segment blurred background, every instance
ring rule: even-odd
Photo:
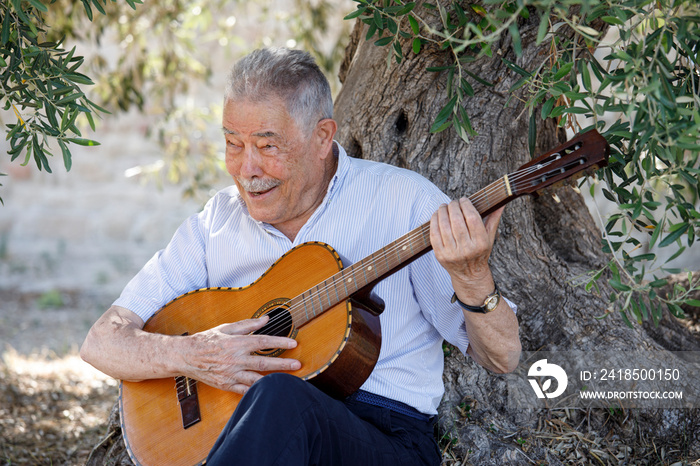
[[[0,292],[0,464],[83,464],[105,429],[108,416],[117,396],[117,383],[82,362],[76,353],[91,324],[105,311],[131,277],[158,250],[164,247],[181,222],[201,208],[210,194],[231,182],[222,166],[224,142],[220,127],[223,89],[227,70],[237,58],[258,47],[273,45],[311,49],[338,92],[337,72],[352,23],[341,19],[355,8],[351,1],[186,1],[164,0],[132,9],[125,1],[107,2],[105,16],[94,11],[93,21],[88,20],[83,3],[60,0],[50,5],[46,16],[47,34],[66,38],[63,47],[86,59],[82,71],[95,81],[94,86],[82,86],[88,98],[108,111],[95,119],[95,132],[83,117],[76,120],[83,137],[100,142],[100,146],[71,145],[72,167],[66,172],[58,149],[50,160],[52,174],[38,170],[33,159],[26,163],[23,154],[11,163],[9,141],[0,140],[0,173],[8,174],[0,179]],[[0,111],[3,126],[16,120],[13,110]]]

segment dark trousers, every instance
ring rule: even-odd
[[[314,465],[342,466],[389,465],[439,465],[441,461],[439,450],[433,436],[433,420],[421,420],[387,409],[350,399],[343,401],[335,400],[302,379],[282,373],[276,373],[267,376],[255,383],[243,398],[209,454],[206,465],[304,466]]]

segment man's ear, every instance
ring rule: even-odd
[[[333,139],[337,131],[337,124],[333,119],[327,118],[319,121],[316,126],[313,133],[313,137],[324,155],[331,153]]]

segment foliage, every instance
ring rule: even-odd
[[[17,122],[8,125],[8,131],[18,127],[11,153],[12,161],[24,155],[26,164],[33,154],[39,170],[50,171],[51,139],[57,139],[63,153],[66,170],[71,168],[70,143],[94,145],[98,142],[80,137],[81,114],[95,131],[95,111],[117,113],[135,109],[152,117],[147,130],[163,148],[163,162],[133,168],[129,173],[146,175],[151,179],[176,183],[187,180],[186,195],[195,196],[206,192],[217,182],[221,182],[222,164],[219,140],[207,134],[207,128],[218,128],[216,120],[220,120],[220,104],[201,105],[190,98],[183,102],[182,96],[208,82],[211,76],[212,62],[218,59],[230,60],[233,53],[242,54],[255,47],[269,44],[271,35],[283,44],[298,44],[315,52],[317,60],[329,75],[336,74],[347,35],[342,28],[333,27],[338,35],[329,42],[327,35],[336,8],[330,0],[311,2],[296,0],[285,6],[286,12],[277,10],[272,0],[261,0],[253,4],[240,0],[160,0],[147,8],[135,7],[141,1],[127,0],[123,3],[104,0],[53,0],[47,7],[38,0],[26,1],[13,0],[0,8],[3,20],[13,32],[23,18],[31,21],[20,30],[27,38],[12,32],[0,55],[9,62],[8,53],[24,58],[13,63],[15,68],[21,65],[22,76],[10,68],[3,71],[2,99],[8,109],[14,108]],[[60,106],[48,105],[31,83],[50,75],[51,81],[61,83],[61,92],[49,86]],[[250,15],[266,28],[258,28],[256,40],[243,40],[237,29],[241,15]],[[85,58],[76,56],[76,46],[69,51],[63,50],[63,43],[76,41],[82,46],[97,45]],[[63,74],[48,68],[49,57],[62,58]],[[59,132],[55,131],[54,112],[59,122],[65,116],[67,127]],[[91,85],[90,101],[81,86]],[[24,146],[19,143],[26,131],[31,131]],[[34,81],[24,83],[30,71]],[[21,96],[16,90],[24,87]]]
[[[692,281],[687,288],[676,287],[668,297],[657,294],[668,273],[679,272],[667,264],[692,245],[699,230],[698,193],[699,68],[698,64],[700,8],[691,0],[540,0],[407,2],[400,0],[353,0],[357,8],[345,18],[357,18],[367,25],[365,38],[388,49],[387,66],[430,48],[444,53],[449,64],[427,70],[445,75],[447,100],[429,130],[436,133],[450,129],[467,142],[474,134],[464,102],[489,83],[472,71],[477,60],[499,58],[519,78],[509,91],[512,99],[524,101],[530,116],[530,148],[534,151],[538,122],[551,117],[574,133],[595,125],[613,146],[610,164],[590,188],[617,205],[617,211],[604,220],[603,248],[612,258],[605,268],[592,272],[584,281],[588,290],[599,290],[596,282],[605,278],[614,290],[605,316],[619,310],[625,321],[659,320],[663,307],[680,317],[682,304],[699,305],[688,297],[700,284]],[[7,125],[11,160],[34,161],[38,169],[51,171],[49,158],[58,144],[67,170],[72,166],[70,144],[98,144],[82,136],[79,122],[84,119],[94,130],[96,113],[125,111],[134,107],[154,117],[150,129],[166,152],[162,163],[136,168],[135,173],[153,172],[175,182],[191,176],[187,194],[205,191],[215,182],[221,164],[219,146],[204,134],[220,110],[215,106],[207,107],[177,100],[193,84],[209,80],[212,58],[201,50],[235,46],[243,53],[263,41],[246,44],[234,32],[236,10],[248,2],[216,0],[164,0],[142,9],[132,0],[120,3],[103,0],[53,0],[49,7],[37,0],[12,0],[1,5],[0,53],[2,104],[17,120]],[[285,18],[286,30],[278,33],[317,53],[318,62],[333,76],[341,59],[342,40],[326,48],[323,32],[332,29],[328,19],[334,11],[329,1],[306,2],[296,0]],[[88,61],[63,46],[69,38],[99,44],[104,40],[119,43],[118,49],[96,50]],[[532,70],[519,67],[518,59],[531,48],[543,57]],[[254,6],[261,21],[277,13],[266,0]],[[522,26],[537,19],[537,34],[523,35]],[[82,87],[94,84],[89,75],[98,77],[92,91],[98,104],[89,99]],[[505,39],[512,49],[503,55],[493,53]],[[51,7],[51,28],[46,25],[45,15]],[[668,260],[658,257],[671,248]]]
[[[17,120],[7,125],[7,138],[10,142],[9,154],[12,161],[24,154],[23,166],[33,158],[39,170],[51,171],[47,157],[52,155],[51,141],[56,141],[60,148],[66,170],[71,168],[70,143],[82,145],[97,145],[95,141],[83,138],[75,122],[80,115],[84,115],[94,130],[94,111],[106,111],[86,97],[79,86],[93,84],[92,79],[78,71],[85,60],[75,54],[76,49],[64,50],[61,40],[47,40],[44,14],[49,10],[38,0],[25,1],[14,0],[0,4],[0,20],[2,25],[0,31],[0,85],[4,110],[13,110]],[[95,0],[95,5],[99,5],[99,0]]]
[[[697,57],[700,49],[700,8],[694,0],[485,0],[481,5],[468,2],[406,2],[399,0],[356,0],[356,10],[345,19],[358,18],[367,25],[366,39],[378,46],[388,46],[387,65],[404,60],[404,43],[411,43],[410,53],[419,54],[427,45],[449,53],[450,64],[427,70],[446,74],[447,101],[429,130],[434,133],[451,128],[466,142],[475,134],[463,103],[474,94],[476,85],[491,86],[469,69],[471,63],[494,54],[492,46],[508,36],[513,50],[500,58],[520,78],[510,89],[511,98],[523,99],[530,113],[530,149],[534,151],[538,121],[554,117],[561,126],[577,132],[596,126],[613,147],[609,167],[600,172],[603,197],[617,204],[617,211],[604,221],[603,248],[612,257],[604,269],[593,271],[584,282],[587,290],[599,289],[596,282],[605,276],[613,290],[605,317],[616,310],[631,327],[630,316],[639,323],[650,318],[657,325],[664,307],[677,317],[682,317],[681,304],[700,306],[688,294],[700,288],[700,283],[691,281],[688,289],[677,286],[670,295],[661,296],[655,291],[666,284],[665,275],[680,272],[667,264],[693,244],[700,229],[698,206],[700,139],[700,65]],[[536,68],[525,70],[516,63],[527,46],[537,47],[542,59]],[[520,26],[533,15],[540,19],[534,44],[523,44]],[[659,259],[660,248],[676,248],[668,259]]]

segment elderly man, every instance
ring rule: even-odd
[[[520,346],[515,307],[500,297],[488,263],[502,209],[483,219],[467,199],[452,202],[425,178],[407,170],[349,157],[333,138],[336,132],[329,84],[309,54],[288,49],[263,49],[246,56],[233,67],[225,93],[223,123],[226,146],[225,163],[236,184],[217,193],[201,212],[185,221],[166,248],[155,255],[129,284],[111,308],[95,323],[81,349],[81,357],[105,373],[123,380],[134,381],[183,375],[220,389],[245,394],[211,452],[206,464],[277,465],[385,465],[440,464],[440,455],[433,437],[436,409],[443,393],[441,342],[446,339],[492,372],[508,372],[518,364]],[[162,306],[182,293],[205,287],[241,287],[252,283],[286,252],[305,241],[320,241],[332,245],[341,256],[355,262],[429,220],[433,250],[378,284],[374,291],[387,305],[380,318],[383,337],[378,363],[359,391],[342,400],[332,398],[305,381],[282,372],[263,376],[259,372],[299,370],[299,360],[255,354],[266,348],[290,349],[298,344],[293,338],[252,334],[266,324],[268,317],[228,323],[188,336],[169,336],[142,331],[145,322]]]

